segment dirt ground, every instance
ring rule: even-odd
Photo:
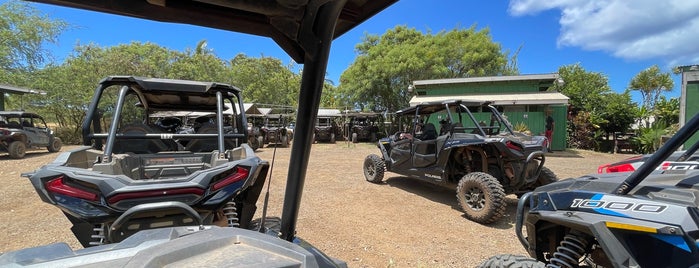
[[[307,173],[297,228],[297,236],[318,247],[327,254],[347,262],[350,267],[473,267],[490,256],[501,253],[525,254],[514,233],[514,214],[516,203],[514,196],[508,199],[508,207],[506,216],[495,224],[483,225],[466,220],[458,206],[454,192],[387,172],[383,185],[365,182],[362,171],[362,164],[365,156],[379,151],[373,144],[351,144],[339,142],[335,144],[314,144]],[[6,155],[0,156],[0,252],[66,241],[74,249],[81,247],[70,231],[70,223],[58,209],[41,201],[28,180],[20,174],[34,170],[56,158],[57,153],[38,151],[27,154],[25,159],[15,160]],[[561,180],[595,172],[598,165],[626,158],[631,155],[616,155],[583,151],[569,151],[547,154],[546,164]],[[290,148],[278,148],[274,162],[268,216],[280,216],[290,154]],[[271,162],[274,148],[262,148],[257,153],[262,158]],[[62,151],[75,147],[67,146]]]

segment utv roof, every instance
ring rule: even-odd
[[[118,1],[104,0],[32,0],[39,2],[152,20],[164,22],[170,22],[190,24],[230,31],[270,37],[298,63],[304,63],[307,57],[315,57],[314,48],[320,40],[310,40],[308,36],[303,36],[304,32],[315,31],[313,24],[317,23],[316,18],[326,1],[297,0],[255,1],[219,1],[215,0],[185,1],[122,0]],[[345,33],[398,0],[347,0],[342,8],[334,28],[333,39]]]
[[[380,113],[372,112],[361,112],[351,111],[347,111],[342,114],[342,116],[351,117],[377,117],[383,114]]]
[[[162,91],[171,92],[194,93],[204,94],[213,90],[218,90],[226,92],[242,92],[239,88],[227,84],[221,83],[171,79],[138,77],[130,76],[109,76],[99,82],[104,86],[117,85],[127,83],[131,83],[138,84],[143,91]]]
[[[430,114],[446,109],[446,105],[450,105],[450,106],[462,104],[466,106],[481,106],[490,104],[490,102],[484,101],[462,100],[446,100],[444,101],[424,102],[395,112],[396,115],[400,115],[415,114],[417,109],[419,108],[419,114]]]
[[[227,84],[210,82],[204,82],[185,80],[154,78],[148,78],[129,76],[111,76],[100,81],[100,85],[105,88],[113,85],[136,84],[147,101],[149,108],[158,110],[175,109],[181,108],[184,106],[191,108],[188,110],[213,111],[216,109],[216,92],[221,92],[229,96],[232,96],[241,92],[239,88]]]
[[[39,115],[34,113],[21,111],[0,111],[0,116],[9,117],[25,117],[38,118],[42,118]]]

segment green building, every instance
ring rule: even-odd
[[[683,126],[695,115],[699,112],[699,65],[690,65],[686,66],[677,67],[681,73],[682,83],[681,88],[679,121],[681,126]],[[699,135],[695,134],[685,144],[693,145],[699,140]]]
[[[522,124],[526,125],[533,135],[544,135],[545,129],[545,120],[547,111],[551,112],[555,122],[551,146],[551,150],[564,150],[566,146],[566,132],[568,105],[568,97],[558,92],[548,90],[556,83],[564,83],[559,74],[548,74],[522,75],[446,79],[424,80],[414,81],[410,87],[414,95],[409,103],[412,105],[423,102],[439,101],[451,99],[456,99],[482,101],[488,101],[507,117],[510,122],[515,126]]]

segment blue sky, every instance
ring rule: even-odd
[[[505,0],[486,1],[464,0],[401,0],[334,41],[329,61],[327,78],[337,83],[342,72],[353,62],[355,57],[354,47],[365,34],[380,35],[397,25],[404,25],[425,32],[436,32],[475,25],[477,29],[488,28],[494,41],[500,44],[504,50],[515,51],[522,46],[517,59],[521,74],[555,73],[560,66],[579,63],[588,71],[602,73],[608,77],[610,86],[614,91],[623,92],[632,78],[642,70],[656,64],[664,72],[670,72],[673,66],[699,64],[699,48],[696,43],[699,32],[699,1],[613,0]],[[292,61],[271,39],[255,36],[187,25],[163,23],[41,4],[32,4],[51,17],[64,20],[74,26],[59,37],[58,43],[46,47],[59,62],[71,53],[75,45],[93,43],[103,46],[112,46],[133,41],[152,42],[171,49],[182,50],[195,47],[200,40],[207,40],[208,45],[221,59],[230,59],[240,52],[253,57],[264,56],[276,57],[287,63]],[[676,86],[668,96],[677,97],[680,93],[680,77],[672,74]],[[634,100],[640,101],[640,94],[634,93]]]

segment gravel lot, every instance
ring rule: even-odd
[[[346,261],[350,267],[472,267],[491,255],[502,253],[525,254],[513,231],[516,200],[513,195],[508,201],[507,215],[496,224],[482,225],[466,220],[459,208],[453,191],[429,185],[388,172],[383,184],[368,183],[363,179],[362,165],[365,155],[379,152],[373,144],[351,144],[339,142],[335,144],[314,144],[308,169],[297,230],[297,235],[318,247],[329,255]],[[42,202],[27,179],[20,176],[22,172],[32,171],[56,158],[57,154],[37,151],[20,160],[11,159],[6,155],[0,155],[0,246],[1,252],[65,241],[73,248],[81,248],[70,231],[70,223],[57,208]],[[568,151],[548,154],[546,165],[562,179],[596,172],[597,165],[626,158],[631,155],[616,155],[582,151]],[[290,153],[290,148],[277,148],[274,166],[268,215],[280,217]],[[257,151],[260,157],[271,161],[274,148],[264,148]],[[65,146],[64,152],[75,146]]]

